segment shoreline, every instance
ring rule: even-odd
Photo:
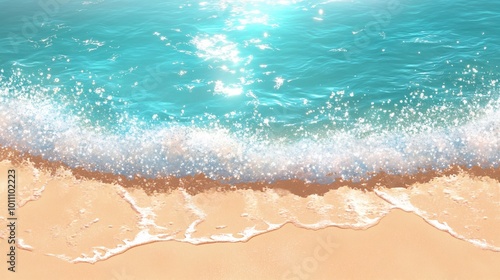
[[[90,171],[80,167],[73,168],[62,162],[45,160],[42,156],[33,155],[15,150],[11,148],[0,146],[0,161],[8,160],[16,164],[31,162],[36,167],[47,171],[53,174],[60,168],[71,171],[75,178],[86,180],[95,180],[109,184],[118,184],[126,188],[142,188],[147,194],[152,195],[156,193],[167,193],[180,188],[185,189],[190,195],[194,195],[213,190],[219,191],[246,190],[263,191],[267,189],[280,189],[302,197],[306,197],[313,194],[323,195],[329,191],[345,186],[355,189],[371,191],[378,187],[395,188],[401,187],[408,188],[415,184],[427,183],[437,177],[455,175],[464,173],[474,177],[488,177],[500,182],[500,167],[495,168],[467,167],[454,165],[442,170],[425,171],[414,174],[391,175],[383,171],[375,174],[371,174],[371,178],[357,182],[336,178],[333,183],[325,184],[306,182],[297,179],[285,180],[278,180],[274,182],[249,182],[229,183],[211,179],[202,174],[192,176],[178,177],[145,178],[137,176],[131,179],[123,175],[94,171]]]
[[[81,278],[106,279],[352,279],[426,279],[430,278],[449,279],[494,279],[500,272],[496,264],[500,263],[500,182],[495,177],[497,170],[483,172],[455,170],[429,179],[425,176],[403,188],[397,185],[386,187],[379,181],[370,188],[353,187],[347,184],[326,190],[323,194],[294,193],[275,184],[268,188],[220,188],[214,184],[192,194],[185,188],[173,188],[162,192],[140,187],[145,183],[158,184],[164,181],[140,179],[120,182],[120,176],[88,172],[79,173],[59,163],[47,162],[40,158],[2,149],[0,153],[0,180],[7,182],[7,169],[16,168],[18,217],[17,243],[18,271],[13,275],[1,267],[0,278],[5,279],[34,279],[47,274],[53,279]],[[0,214],[0,252],[7,252],[6,214]],[[177,187],[191,183],[194,188],[207,181],[205,177],[177,180]],[[7,210],[7,190],[0,188],[0,207]]]

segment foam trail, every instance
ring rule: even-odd
[[[463,240],[483,249],[492,250],[490,251],[500,252],[500,247],[495,246],[490,244],[485,240],[481,240],[468,238],[458,233],[445,222],[440,222],[434,219],[431,219],[427,213],[412,205],[410,201],[410,197],[406,194],[400,194],[399,196],[395,196],[383,191],[383,188],[374,190],[377,195],[391,204],[395,208],[401,209],[405,211],[414,213],[424,219],[428,223],[434,227],[440,230],[448,233],[454,237],[458,239]]]

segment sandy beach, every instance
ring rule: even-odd
[[[448,174],[404,188],[386,188],[380,185],[370,190],[360,190],[346,186],[333,189],[321,195],[300,196],[285,190],[273,189],[260,191],[249,189],[223,191],[211,190],[192,195],[183,190],[149,194],[140,188],[125,188],[119,184],[79,177],[66,167],[47,168],[28,160],[15,160],[5,155],[0,164],[0,180],[7,182],[7,170],[16,169],[17,197],[17,241],[16,272],[9,272],[5,260],[0,274],[2,279],[295,279],[496,279],[500,273],[500,184],[496,179],[486,176],[474,176],[468,173]],[[2,254],[8,253],[7,208],[7,194],[5,186],[0,192],[2,208],[0,237]],[[339,226],[327,226],[320,222],[326,220]]]
[[[1,1],[0,55],[0,280],[62,279],[66,280],[255,279],[259,280],[388,279],[500,280],[500,34],[498,28],[500,1],[426,1],[376,0],[357,1],[251,0],[171,1],[65,0]]]
[[[115,279],[119,280],[132,279],[496,279],[500,272],[500,258],[499,253],[483,250],[465,242],[455,239],[446,233],[438,231],[414,215],[398,210],[394,210],[376,226],[368,230],[352,230],[331,228],[315,231],[306,230],[288,225],[276,231],[256,237],[245,243],[194,245],[175,242],[163,242],[145,245],[128,251],[103,262],[93,264],[71,264],[55,258],[24,250],[19,251],[19,271],[14,275],[2,269],[2,279]],[[320,250],[321,258],[315,259],[315,250],[323,248],[320,240],[328,241],[330,237],[333,241],[331,252]]]

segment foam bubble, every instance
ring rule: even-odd
[[[256,137],[245,137],[221,128],[199,128],[174,125],[143,128],[135,123],[125,132],[111,132],[97,126],[90,126],[76,116],[64,113],[64,109],[48,101],[10,100],[8,104],[1,104],[0,144],[37,155],[53,161],[61,161],[73,167],[82,167],[87,169],[131,176],[138,175],[146,177],[165,176],[183,176],[203,173],[211,179],[229,179],[233,181],[270,181],[280,179],[297,179],[327,183],[338,177],[356,180],[380,171],[396,174],[409,173],[427,169],[445,168],[451,165],[498,167],[500,156],[500,111],[494,109],[486,110],[483,116],[461,126],[447,127],[419,133],[386,131],[361,137],[348,132],[330,131],[324,137],[317,139],[304,138],[288,142],[260,140]]]

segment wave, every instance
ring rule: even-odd
[[[500,165],[500,114],[498,102],[485,108],[480,117],[462,125],[434,128],[414,133],[411,127],[404,131],[388,131],[361,136],[352,131],[330,131],[320,138],[309,137],[286,142],[272,139],[262,139],[254,135],[239,135],[222,128],[204,128],[176,125],[157,127],[142,127],[137,123],[129,123],[127,132],[111,132],[101,127],[89,125],[87,120],[65,113],[62,106],[46,100],[35,100],[24,98],[0,103],[0,145],[43,157],[50,161],[60,161],[74,168],[79,167],[89,170],[122,175],[129,177],[139,176],[149,178],[175,176],[179,177],[203,174],[212,180],[228,180],[232,182],[244,182],[290,180],[296,179],[308,182],[329,183],[339,178],[346,180],[361,180],[381,171],[390,174],[408,174],[425,171],[444,169],[456,165],[470,167],[494,168]]]

